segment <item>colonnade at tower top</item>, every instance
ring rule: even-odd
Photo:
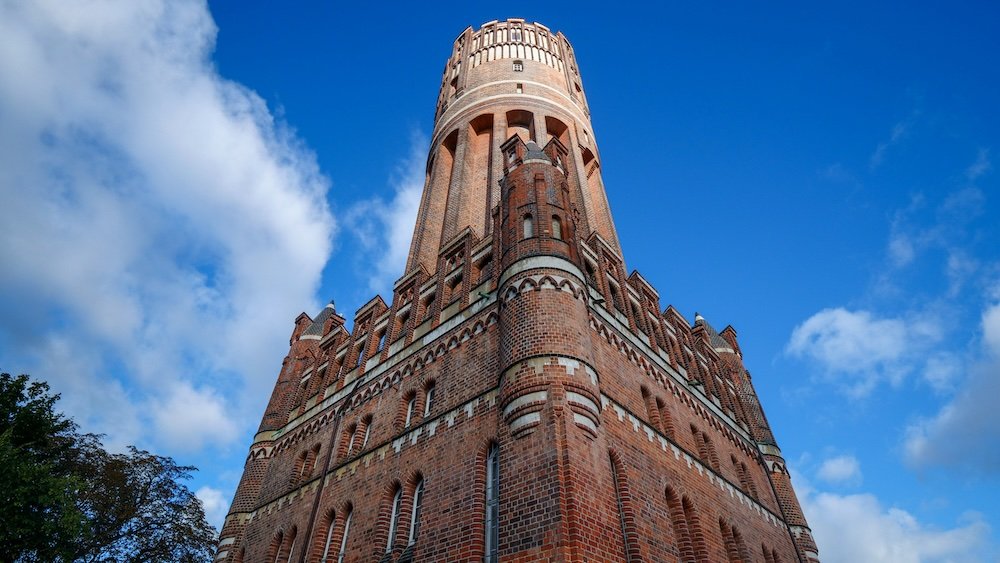
[[[427,161],[425,184],[407,264],[407,274],[420,266],[433,274],[440,249],[468,227],[480,238],[490,234],[493,228],[492,212],[499,202],[503,164],[500,146],[513,135],[543,145],[556,136],[569,151],[567,177],[580,208],[574,210],[578,231],[585,238],[596,232],[621,253],[602,181],[599,156],[579,70],[572,47],[562,33],[554,33],[541,24],[512,19],[486,23],[477,30],[470,27],[457,37],[444,69],[435,115],[435,125]]]

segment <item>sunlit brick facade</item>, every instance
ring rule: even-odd
[[[564,36],[540,25],[514,19],[466,29],[455,41],[442,80],[424,190],[407,266],[388,303],[377,296],[355,313],[352,332],[331,305],[313,318],[301,313],[220,538],[218,562],[392,562],[676,561],[817,562],[817,550],[791,485],[789,475],[744,365],[734,328],[717,331],[698,315],[692,324],[671,306],[661,310],[658,292],[637,272],[627,273],[601,178],[601,162],[574,52]]]

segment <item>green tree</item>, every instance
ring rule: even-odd
[[[195,468],[177,465],[172,459],[130,447],[126,453],[105,452],[97,435],[79,433],[76,423],[53,410],[59,395],[50,394],[48,385],[23,375],[15,377],[0,373],[0,511],[5,523],[0,528],[0,561],[167,562],[211,561],[216,531],[207,523],[201,503],[183,483]]]

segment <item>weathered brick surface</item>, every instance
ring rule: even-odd
[[[734,329],[718,332],[698,315],[693,325],[671,307],[661,311],[658,292],[636,272],[627,276],[606,203],[576,61],[564,37],[514,19],[463,32],[446,67],[425,191],[406,274],[397,282],[390,304],[377,297],[358,310],[351,332],[330,305],[315,319],[300,315],[221,536],[218,560],[268,563],[336,561],[346,535],[344,561],[487,561],[487,456],[493,443],[499,450],[498,557],[499,561],[814,561],[817,550],[743,361]],[[483,39],[502,32],[508,53],[491,57]],[[394,527],[392,513],[397,490],[400,500]],[[418,511],[414,502],[421,483],[423,493]]]

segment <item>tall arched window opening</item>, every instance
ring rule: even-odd
[[[330,510],[325,518],[326,530],[324,535],[322,555],[321,554],[320,563],[328,563],[335,529],[336,517],[335,511]]]
[[[390,518],[389,522],[388,535],[385,551],[387,553],[391,553],[394,547],[398,526],[402,497],[402,487],[397,487],[392,500]]]
[[[344,526],[337,561],[337,563],[343,563],[345,558],[348,535],[350,529],[352,513],[352,510],[349,508],[346,514]]]
[[[499,514],[499,446],[494,442],[489,448],[486,461],[485,520],[484,563],[496,563],[498,558]]]
[[[408,542],[408,546],[415,543],[419,532],[419,521],[422,502],[422,498],[424,493],[424,482],[422,478],[417,484],[414,490]]]
[[[436,384],[432,381],[427,387],[425,393],[425,400],[423,416],[428,416],[431,412],[435,391]]]
[[[612,482],[614,490],[619,522],[621,528],[623,545],[626,563],[633,561],[633,543],[630,539],[629,526],[627,522],[626,511],[626,502],[624,496],[626,492],[622,490],[628,485],[624,482],[625,477],[620,466],[620,462],[616,457],[615,453],[609,452]],[[633,535],[634,533],[634,523],[633,525]]]
[[[416,398],[417,397],[413,396],[408,399],[406,406],[406,411],[404,423],[404,428],[408,428],[411,424],[415,406]]]

